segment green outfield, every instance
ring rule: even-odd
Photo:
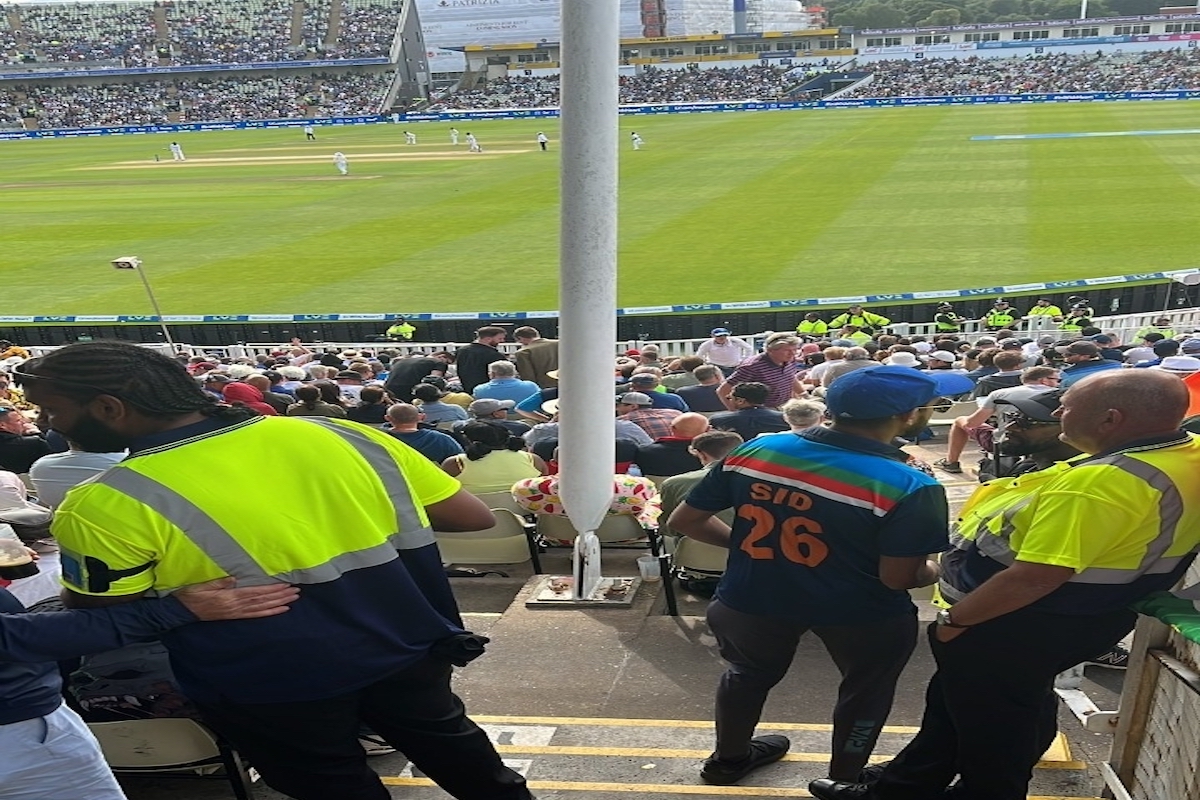
[[[1181,130],[1197,127],[1197,101],[709,114],[622,118],[619,303],[624,307],[948,289],[1188,268],[1200,262],[1200,134],[974,141],[980,135]],[[318,129],[318,142],[306,142],[299,129],[100,137],[68,140],[0,141],[2,315],[147,314],[149,304],[136,274],[110,268],[114,256],[140,256],[166,314],[307,313],[553,309],[557,307],[557,120],[460,123],[480,138],[482,156],[450,147],[446,122]],[[336,149],[348,154],[351,174],[343,179],[331,163]],[[175,137],[189,160],[172,164],[167,146]],[[539,153],[534,137],[541,128],[551,137],[551,153]],[[631,129],[645,137],[644,150],[629,150]],[[419,135],[416,147],[402,144],[405,126]]]

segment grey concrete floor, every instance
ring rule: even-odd
[[[807,797],[806,782],[823,775],[828,749],[828,723],[838,675],[818,640],[810,635],[803,640],[788,678],[771,694],[759,732],[785,733],[793,742],[788,758],[755,774],[738,787],[702,787],[696,773],[712,746],[711,709],[714,688],[722,668],[703,618],[706,599],[680,593],[680,616],[666,616],[661,582],[643,584],[631,609],[527,609],[522,602],[533,572],[527,565],[500,566],[510,577],[459,578],[452,581],[469,626],[494,638],[485,656],[456,673],[455,683],[472,716],[490,732],[507,761],[527,775],[538,797],[589,800],[682,795],[701,797]],[[1085,732],[1064,708],[1059,721],[1071,754],[1038,770],[1030,792],[1034,797],[1097,797],[1101,786],[1093,765],[1107,756],[1110,737]],[[896,753],[919,723],[925,685],[934,665],[925,645],[921,644],[901,679],[889,729],[875,750],[880,759]],[[215,800],[234,796],[221,780],[181,781],[138,777],[125,781],[130,800]],[[401,754],[371,759],[395,798],[431,799],[448,796],[414,773]],[[1084,687],[1102,709],[1115,709],[1123,673],[1089,668]],[[637,575],[636,559],[644,550],[604,549],[604,575]],[[956,507],[974,487],[971,476],[940,475]],[[570,574],[570,550],[553,548],[542,557],[547,573]],[[932,462],[942,450],[937,441],[913,450]],[[260,783],[254,793],[259,800],[284,800]],[[917,596],[923,619],[933,617],[926,596]],[[1020,643],[1014,643],[1013,658],[1020,658]]]

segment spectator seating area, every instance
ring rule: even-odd
[[[121,2],[0,5],[0,64],[46,63],[98,67],[140,67],[374,58],[388,55],[405,0],[175,0],[171,2]]]
[[[1194,48],[1129,54],[1092,52],[1083,54],[1055,54],[1043,56],[998,59],[984,58],[873,61],[863,66],[874,74],[874,80],[841,97],[904,97],[1014,93],[1178,90],[1200,86],[1200,54]]]
[[[650,68],[634,76],[623,76],[620,81],[620,103],[625,104],[763,99],[777,99],[783,97],[788,89],[803,82],[804,78],[789,75],[795,68],[770,65],[755,65],[728,69],[688,70],[663,70]],[[492,80],[483,88],[459,92],[440,98],[434,109],[532,108],[557,106],[559,102],[559,76],[542,76],[534,77],[514,76]]]
[[[338,116],[376,113],[395,73],[286,74],[255,77],[208,77],[130,82],[112,82],[95,85],[74,85],[67,83],[15,85],[0,84],[0,124],[18,124],[23,113],[32,113],[41,129],[53,128],[159,124],[169,122],[197,122],[300,118],[310,116],[318,109],[322,116]]]

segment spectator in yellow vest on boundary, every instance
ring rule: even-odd
[[[1048,317],[1057,322],[1062,320],[1064,315],[1061,309],[1046,298],[1039,298],[1027,314],[1028,317]]]
[[[809,312],[797,326],[796,329],[797,333],[804,336],[809,336],[818,338],[823,337],[828,333],[829,325],[820,319],[819,315],[815,312]]]
[[[890,324],[891,320],[883,316],[864,310],[860,304],[854,304],[849,307],[848,311],[833,318],[828,325],[830,329],[836,329],[843,328],[848,325],[854,325],[861,329],[864,333],[871,334],[876,332]]]
[[[1021,317],[1020,313],[1005,300],[1001,299],[996,301],[994,305],[985,315],[983,319],[985,330],[994,331],[1014,328]]]
[[[1152,333],[1160,333],[1164,338],[1169,339],[1176,337],[1176,333],[1173,329],[1169,318],[1164,316],[1155,319],[1153,324],[1139,329],[1134,336],[1134,342],[1143,343],[1147,334]]]

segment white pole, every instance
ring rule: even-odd
[[[1087,19],[1088,4],[1088,0],[1081,0],[1080,10],[1079,15],[1079,19]]]
[[[562,356],[560,364],[560,495],[569,518],[580,533],[575,546],[575,600],[590,597],[601,577],[598,540],[594,532],[602,522],[612,497],[615,443],[613,370],[616,333],[617,199],[619,0],[562,0],[561,93],[561,144],[560,337]]]

